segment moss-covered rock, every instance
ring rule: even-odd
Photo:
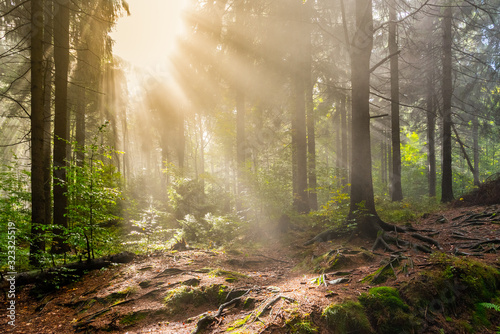
[[[311,321],[309,314],[305,314],[303,315],[297,315],[286,321],[286,326],[289,333],[300,334],[313,334],[318,333],[318,329]]]
[[[360,265],[372,262],[374,258],[373,254],[366,250],[361,248],[349,249],[351,248],[340,248],[342,249],[333,250],[314,258],[311,262],[315,272],[320,273],[326,273],[342,269],[361,266]]]
[[[489,302],[495,297],[499,295],[500,281],[500,273],[497,269],[475,260],[463,257],[456,257],[443,254],[437,254],[432,259],[435,265],[433,269],[421,273],[417,278],[403,285],[402,292],[409,302],[421,310],[428,310],[432,312],[440,312],[446,315],[460,311],[459,309],[473,309],[475,304],[483,302]]]
[[[142,320],[148,316],[149,312],[145,311],[139,311],[137,312],[132,312],[127,314],[119,321],[121,325],[127,326],[125,327],[131,326]]]
[[[373,333],[370,323],[363,307],[359,302],[351,301],[347,301],[342,304],[334,304],[330,305],[324,310],[322,315],[325,318],[329,328],[333,334],[344,334],[351,333],[368,334]]]
[[[419,327],[419,322],[412,314],[409,307],[401,298],[397,289],[390,287],[376,287],[371,289],[367,293],[363,293],[359,298],[361,305],[363,305],[370,320],[377,333],[390,334],[397,334],[405,332],[412,332]]]
[[[170,290],[164,298],[164,303],[169,314],[176,314],[182,311],[189,305],[200,306],[205,304],[218,305],[223,302],[227,295],[227,287],[219,284],[214,284],[214,285],[198,287],[183,286]]]

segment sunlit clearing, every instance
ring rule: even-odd
[[[114,31],[111,36],[115,41],[114,50],[114,54],[137,66],[144,67],[154,70],[167,62],[168,56],[173,50],[175,46],[176,37],[182,32],[182,11],[185,7],[187,0],[128,0],[131,15],[120,19],[117,24]]]

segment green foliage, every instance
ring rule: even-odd
[[[179,235],[177,239],[180,239],[180,231],[174,229],[170,229],[167,227],[168,223],[166,218],[168,214],[157,209],[151,203],[149,207],[141,211],[139,219],[130,221],[132,224],[132,231],[125,238],[126,242],[124,243],[129,247],[131,247],[140,252],[148,252],[152,250],[164,249],[169,246],[166,241],[170,239],[174,236]]]
[[[398,224],[402,224],[414,221],[419,217],[426,213],[431,213],[436,211],[442,207],[436,198],[430,198],[426,196],[422,196],[417,198],[408,198],[400,202],[391,202],[388,198],[376,197],[377,212],[382,220]]]
[[[496,304],[483,302],[478,304],[479,306],[484,308],[489,309],[496,310],[494,311],[500,312],[500,305],[498,305]]]
[[[368,293],[363,293],[359,298],[360,303],[364,306],[374,328],[376,328],[377,333],[397,334],[405,331],[409,332],[413,331],[418,327],[418,323],[410,311],[409,307],[401,298],[397,289],[390,287],[376,287],[371,289],[370,289]]]
[[[182,236],[188,241],[214,246],[223,244],[233,240],[240,227],[240,223],[232,217],[228,216],[216,216],[211,213],[207,213],[203,218],[198,219],[193,215],[187,214],[183,220],[179,220],[179,223],[182,230]]]
[[[319,210],[315,212],[311,212],[310,216],[314,218],[315,224],[325,227],[334,228],[340,232],[343,231],[347,232],[350,231],[356,227],[355,222],[346,222],[345,218],[349,212],[350,196],[343,187],[339,188],[335,188],[330,191],[330,197],[327,203],[321,206]]]
[[[48,271],[45,275],[42,276],[43,278],[37,281],[34,287],[30,290],[30,294],[37,298],[40,298],[71,283],[76,282],[82,277],[76,273],[76,269],[72,269],[64,267],[59,268]]]
[[[366,334],[373,333],[370,323],[363,307],[359,302],[351,301],[347,301],[341,304],[331,304],[324,310],[322,314],[325,318],[329,328],[335,334],[340,334],[355,333]]]
[[[185,177],[174,175],[170,175],[171,179],[170,184],[167,190],[169,202],[174,212],[174,214],[177,219],[181,219],[188,215],[192,215],[197,218],[201,218],[213,209],[213,207],[208,201],[208,199],[205,193],[204,184],[201,180],[197,180]]]
[[[111,163],[112,155],[116,151],[106,146],[96,144],[100,138],[96,134],[92,144],[80,149],[75,143],[75,150],[82,150],[86,157],[84,161],[71,163],[67,170],[68,194],[68,213],[70,225],[66,232],[70,245],[86,253],[88,259],[95,258],[95,253],[105,254],[110,250],[116,250],[117,239],[112,230],[111,226],[117,226],[119,207],[119,201],[121,197],[120,184],[120,175]],[[103,125],[99,130],[99,134],[105,130]]]
[[[10,163],[0,167],[0,267],[2,271],[7,264],[7,257],[8,253],[7,249],[9,242],[8,226],[10,224],[15,226],[16,260],[16,270],[20,271],[27,266],[27,256],[26,252],[29,245],[29,239],[31,216],[31,195],[29,186],[30,184],[30,174],[26,166],[23,166],[20,159],[15,155]]]

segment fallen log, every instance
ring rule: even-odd
[[[101,269],[109,266],[114,263],[129,263],[133,261],[136,255],[130,252],[123,252],[121,253],[87,261],[78,262],[51,268],[41,271],[38,270],[20,273],[15,276],[16,286],[18,287],[41,282],[48,282],[56,280],[63,285],[70,282],[64,282],[67,280],[71,281],[89,271]]]

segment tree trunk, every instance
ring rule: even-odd
[[[45,199],[44,184],[45,180],[44,175],[45,162],[44,157],[44,99],[43,86],[44,82],[43,61],[43,16],[39,16],[43,11],[43,0],[32,0],[31,3],[31,164],[31,180],[32,210],[30,254],[29,261],[31,265],[38,266],[41,254],[44,250],[45,246],[42,236],[42,231],[41,226],[45,224]]]
[[[54,224],[60,227],[54,230],[55,235],[52,252],[57,253],[63,253],[68,250],[68,246],[62,234],[68,226],[68,220],[66,214],[68,201],[67,199],[66,170],[68,154],[68,147],[69,137],[67,99],[68,85],[69,51],[69,9],[67,5],[60,5],[54,16],[54,51],[55,73],[55,106],[54,129],[54,185],[53,189],[54,203]]]
[[[432,73],[433,69],[433,66],[431,66],[429,72],[428,82],[427,101],[427,134],[428,156],[428,181],[429,193],[428,193],[430,197],[436,197],[436,160],[435,139],[436,113],[434,99],[434,78]]]
[[[347,219],[355,219],[361,233],[372,238],[377,236],[380,226],[373,223],[379,221],[375,208],[372,178],[372,169],[370,135],[370,120],[369,107],[370,85],[370,59],[373,46],[373,29],[372,0],[356,0],[356,32],[352,43],[351,60],[352,106],[352,136],[351,183],[351,190],[350,211]]]
[[[349,140],[348,141],[349,136],[348,131],[348,116],[346,103],[347,97],[341,94],[340,109],[340,116],[341,138],[341,152],[342,172],[341,185],[345,187],[349,182],[348,168],[349,162],[348,144]]]
[[[307,127],[307,152],[308,164],[307,168],[308,174],[308,190],[309,206],[311,210],[318,210],[317,192],[316,155],[316,141],[315,126],[316,120],[314,111],[313,92],[314,87],[312,75],[312,50],[311,31],[309,22],[306,22],[307,28],[305,33],[306,51],[306,63],[304,69],[306,94],[305,101],[306,105]],[[309,18],[312,2],[307,2],[307,18]]]
[[[305,99],[306,79],[304,75],[307,63],[303,46],[307,38],[307,30],[305,24],[307,24],[305,12],[299,3],[293,4],[296,8],[295,12],[296,16],[296,37],[294,51],[295,49],[295,64],[293,74],[293,87],[294,95],[293,100],[294,102],[293,107],[292,138],[292,149],[295,156],[296,170],[296,175],[295,179],[296,183],[293,199],[294,208],[301,213],[306,213],[310,211],[307,190],[308,187],[307,182],[307,140],[306,117],[306,103]]]
[[[400,136],[399,83],[399,57],[397,54],[398,49],[397,36],[397,24],[396,1],[393,0],[389,7],[389,54],[393,55],[390,60],[391,82],[391,117],[392,151],[392,167],[391,190],[391,201],[401,201],[403,197],[401,179],[401,159]]]
[[[442,162],[442,193],[441,202],[446,203],[454,200],[453,189],[452,160],[452,125],[451,106],[453,89],[452,82],[452,8],[448,1],[448,5],[445,9],[443,21],[443,82],[442,86],[443,96],[443,117]]]
[[[236,142],[237,174],[237,190],[238,194],[243,193],[244,187],[243,177],[246,161],[246,145],[245,122],[245,95],[242,89],[237,89],[236,96]]]
[[[44,183],[45,205],[45,220],[46,224],[51,224],[52,220],[52,170],[51,163],[52,121],[52,81],[53,59],[53,38],[53,18],[49,15],[45,15],[44,36],[45,71],[44,94]],[[48,10],[49,14],[53,12],[52,0],[45,0],[45,6]]]
[[[75,140],[77,144],[76,153],[76,164],[79,166],[83,166],[85,155],[84,151],[86,135],[86,124],[85,120],[86,110],[86,90],[87,80],[85,80],[87,76],[86,73],[88,70],[89,59],[88,54],[89,45],[87,37],[88,33],[86,28],[87,24],[84,20],[80,24],[80,38],[82,41],[77,52],[77,56],[78,62],[76,66],[76,89],[75,128]]]
[[[475,113],[473,117],[473,127],[472,131],[473,141],[473,154],[474,166],[473,171],[474,185],[478,187],[480,186],[481,182],[480,183],[479,162],[479,119],[477,113]]]

